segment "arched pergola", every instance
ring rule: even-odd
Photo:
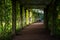
[[[60,35],[60,29],[59,28],[60,28],[60,12],[59,11],[60,11],[60,3],[59,3],[59,0],[0,0],[0,34],[1,36],[0,37],[1,40],[6,40],[7,39],[8,40],[10,38],[11,39],[11,36],[13,36],[16,35],[18,33],[18,31],[21,31],[25,27],[37,21],[37,20],[34,19],[37,19],[38,16],[37,16],[38,14],[36,13],[35,14],[33,13],[32,9],[41,9],[44,10],[44,24],[45,24],[45,28],[47,30],[50,31],[51,35]],[[31,20],[30,20],[31,17]],[[36,16],[37,16],[37,17]]]

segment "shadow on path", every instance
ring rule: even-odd
[[[44,28],[44,24],[42,23],[35,23],[23,29],[20,33],[22,35],[17,35],[12,39],[15,40],[54,40],[54,38],[53,38],[49,35],[48,31],[45,31]]]

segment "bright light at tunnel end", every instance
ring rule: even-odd
[[[44,14],[44,11],[41,9],[31,9],[34,11],[38,13]]]

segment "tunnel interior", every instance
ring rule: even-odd
[[[16,35],[19,32],[24,29],[24,28],[36,22],[41,22],[42,21],[44,23],[45,29],[48,30],[51,36],[56,36],[56,37],[60,37],[60,1],[59,0],[0,0],[0,38],[1,40],[11,40],[14,37],[14,35]],[[42,18],[41,14],[40,13],[44,13],[44,14],[42,14],[43,15],[43,19],[40,20],[40,16]],[[37,10],[37,12],[36,11]],[[41,10],[43,10],[41,11]],[[35,11],[34,11],[35,10]],[[40,11],[39,11],[40,10]],[[43,12],[42,12],[43,11]]]

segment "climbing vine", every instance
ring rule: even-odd
[[[12,28],[12,7],[11,0],[1,0],[0,3],[0,33],[1,37],[0,35],[1,40],[8,40],[11,35],[10,32],[11,34]]]

